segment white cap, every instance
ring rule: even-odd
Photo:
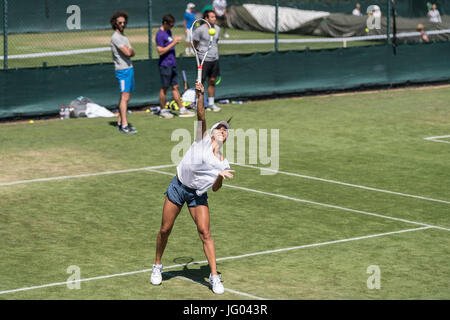
[[[193,3],[188,3],[187,5],[187,9],[190,9],[195,7],[195,4]]]
[[[217,128],[220,125],[224,125],[226,128],[228,132],[229,126],[228,122],[224,121],[221,121],[216,123],[211,127],[210,131],[210,135],[212,135],[213,130]]]

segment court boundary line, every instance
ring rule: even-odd
[[[68,179],[89,177],[122,173],[126,173],[144,171],[168,175],[175,175],[172,173],[156,170],[159,169],[167,168],[176,166],[176,164],[168,164],[164,165],[150,166],[149,167],[101,172],[68,176],[64,176],[45,178],[15,181],[3,183],[0,183],[0,186],[8,186],[27,183],[40,182],[64,180]],[[442,227],[414,221],[382,215],[365,211],[352,209],[339,206],[321,203],[308,200],[291,197],[283,195],[242,187],[225,184],[223,185],[232,188],[244,190],[276,197],[295,201],[337,209],[352,212],[369,215],[392,220],[400,221],[413,224],[425,226],[430,226],[434,228],[450,231],[450,229]],[[251,166],[260,169],[265,169],[254,166]]]
[[[353,209],[335,205],[329,204],[308,200],[287,196],[280,194],[272,193],[254,189],[232,185],[227,184],[223,184],[223,186],[246,191],[262,194],[293,201],[315,205],[346,211],[365,215],[374,216],[380,218],[392,220],[406,223],[424,226],[447,231],[450,231],[450,229],[439,226],[432,225],[425,223],[394,217],[379,214],[366,211]],[[146,169],[146,171],[151,172],[163,174],[172,176],[175,174],[153,169]]]
[[[218,258],[215,261],[223,261],[232,260],[255,256],[289,251],[301,249],[348,242],[361,240],[396,234],[400,234],[410,232],[424,230],[434,228],[430,226],[418,227],[420,228],[405,229],[382,233],[356,237],[329,241],[303,245],[285,248],[262,251],[234,256]],[[76,280],[62,282],[58,282],[47,284],[0,291],[0,295],[4,294],[21,292],[51,287],[66,285],[70,284],[71,285],[78,283],[97,280],[107,279],[117,277],[137,274],[142,273],[151,272],[153,269],[142,269],[144,270],[133,271],[101,276],[87,278]],[[164,270],[187,266],[188,265],[195,265],[208,263],[207,259],[202,261],[192,262],[185,264],[177,264],[162,268]]]
[[[446,135],[442,136],[428,137],[424,138],[424,140],[436,142],[445,143],[450,143],[450,141],[444,140],[439,140],[442,138],[450,138],[450,135]]]
[[[128,173],[148,170],[149,169],[159,169],[171,167],[176,166],[176,164],[166,164],[168,165],[163,165],[151,166],[142,168],[128,169],[112,171],[108,171],[93,173],[83,174],[68,176],[61,176],[45,178],[39,178],[26,180],[22,180],[7,182],[0,183],[0,187],[4,186],[8,186],[22,184],[38,182],[56,181],[63,180],[78,178],[92,177],[97,176],[105,175],[109,175],[121,173]]]
[[[414,198],[422,200],[437,202],[441,203],[450,204],[450,201],[432,198],[404,193],[377,188],[354,184],[347,183],[335,180],[321,178],[305,175],[283,171],[260,167],[252,165],[233,163],[230,162],[230,164],[256,169],[263,170],[270,172],[279,173],[284,175],[293,176],[301,178],[336,184],[351,187],[372,191],[379,192],[396,195],[406,197]]]
[[[372,191],[407,197],[423,200],[437,202],[446,204],[450,204],[450,201],[432,198],[409,194],[392,191],[384,189],[370,187],[333,180],[321,178],[305,175],[283,171],[260,167],[252,165],[242,164],[231,162],[229,163],[231,164],[254,169],[263,170],[275,173],[307,179],[330,183]],[[150,169],[161,169],[175,166],[178,164],[168,164],[166,165],[159,165],[140,168],[111,171],[83,174],[68,176],[61,176],[45,178],[40,178],[25,180],[21,180],[6,182],[0,182],[0,187],[37,182],[56,181],[77,178],[89,177],[122,173],[127,173],[140,171],[144,171]],[[430,137],[433,138],[440,138],[438,137]]]

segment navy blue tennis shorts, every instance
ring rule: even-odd
[[[182,207],[186,201],[188,207],[195,207],[201,205],[207,205],[207,201],[208,197],[206,192],[200,196],[196,195],[196,190],[187,187],[180,182],[177,176],[175,176],[170,183],[168,189],[164,193],[168,198],[172,202]]]
[[[175,66],[159,66],[160,72],[161,83],[162,87],[164,87],[168,88],[173,86],[178,85],[178,75],[177,70]]]

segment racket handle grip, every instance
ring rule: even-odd
[[[201,83],[202,77],[202,68],[203,66],[202,65],[198,67],[197,72],[197,81]]]

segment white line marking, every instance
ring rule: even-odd
[[[126,173],[142,171],[150,169],[159,169],[171,167],[176,166],[176,164],[169,164],[165,165],[162,165],[146,167],[142,168],[130,169],[123,170],[109,171],[94,173],[84,174],[69,176],[62,176],[56,177],[42,178],[26,180],[16,181],[0,183],[0,186],[8,186],[20,184],[39,182],[54,181],[70,179],[77,178],[91,177],[95,176],[108,175],[123,173]]]
[[[269,300],[267,299],[256,296],[243,292],[242,292],[228,288],[225,287],[224,290],[228,292],[252,298],[256,300]],[[174,278],[178,278],[184,280],[202,285],[209,287],[210,287],[210,284],[208,282],[204,281],[196,281],[192,279],[182,276],[174,276],[173,274]],[[170,275],[173,275],[169,272],[162,272]]]
[[[38,53],[25,54],[11,55],[7,55],[8,59],[18,59],[35,58],[51,56],[61,56],[68,55],[81,54],[94,53],[110,51],[112,49],[109,47],[100,47],[102,48],[80,49],[73,50],[59,51],[48,52]],[[2,56],[0,56],[0,60],[2,60],[5,58]]]
[[[367,40],[379,40],[386,39],[388,35],[373,35],[369,36],[348,37],[334,38],[325,38],[279,39],[278,43],[316,43],[343,42]],[[8,59],[21,59],[42,57],[51,56],[55,56],[103,52],[110,51],[111,47],[97,47],[99,48],[77,49],[73,50],[59,51],[36,53],[12,55],[8,55]],[[247,40],[221,40],[219,44],[270,44],[275,42],[275,39],[251,39]],[[396,34],[397,38],[406,37],[415,37],[420,36],[420,32],[407,32]],[[450,28],[445,30],[434,30],[425,32],[428,35],[432,35],[450,33]],[[4,56],[0,56],[0,60],[4,60]],[[392,39],[392,34],[389,35]]]
[[[425,227],[415,228],[383,233],[370,235],[344,239],[311,244],[279,249],[264,251],[241,255],[219,258],[215,261],[222,261],[231,260],[266,254],[276,253],[300,249],[347,242],[360,240],[384,236],[428,229],[432,228],[430,225]],[[78,282],[84,282],[111,278],[116,277],[131,275],[148,272],[151,272],[152,269],[144,269],[137,271],[127,272],[115,274],[88,278],[72,281],[60,282],[48,284],[1,291],[0,294],[14,293],[19,292],[43,288],[59,286],[70,284],[74,284]],[[208,260],[202,260],[204,261],[193,262],[186,264],[178,264],[164,267],[164,270],[181,267],[185,267],[187,265],[207,264]]]
[[[439,140],[442,138],[450,138],[450,135],[444,135],[446,136],[442,136],[430,137],[424,138],[424,140],[428,140],[429,141],[445,143],[450,143],[450,141],[444,140]]]
[[[255,169],[264,170],[271,172],[292,176],[308,179],[337,184],[357,188],[373,191],[386,193],[396,195],[424,200],[438,202],[448,204],[450,204],[450,201],[443,200],[426,197],[415,195],[408,194],[370,187],[337,181],[310,176],[293,173],[283,171],[275,170],[268,168],[264,168],[251,165],[242,164],[236,163],[231,163],[231,164]]]
[[[381,218],[393,220],[407,223],[429,227],[443,230],[450,231],[450,229],[438,226],[430,225],[425,223],[417,222],[409,220],[388,216],[378,214],[360,210],[352,209],[344,207],[328,204],[313,201],[297,198],[287,196],[258,190],[244,187],[234,186],[236,185],[222,184],[225,186],[236,189],[257,193],[271,196],[289,200],[305,203],[326,207],[356,213],[373,216]],[[145,169],[148,171],[172,176],[175,174],[166,172],[153,169]]]
[[[388,35],[374,35],[370,36],[345,37],[337,38],[317,38],[295,39],[279,39],[278,42],[281,43],[319,43],[352,41],[371,40],[379,40],[386,39]],[[273,39],[256,39],[254,40],[221,40],[218,44],[264,44],[273,43],[276,41]],[[397,38],[409,37],[413,37],[420,36],[420,32],[405,32],[396,34]],[[450,28],[445,30],[435,30],[426,32],[427,35],[432,35],[450,33]],[[392,38],[394,34],[390,34],[390,38]]]

